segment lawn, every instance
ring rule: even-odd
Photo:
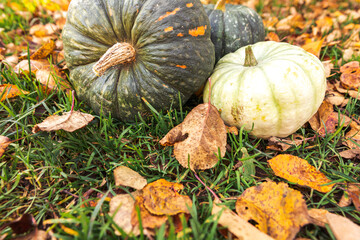
[[[46,1],[30,1],[22,0],[12,1],[0,0],[0,84],[11,84],[22,90],[15,98],[3,98],[5,91],[0,92],[0,135],[8,137],[11,141],[0,158],[0,239],[12,239],[16,234],[7,224],[26,214],[35,217],[38,229],[46,231],[55,239],[118,239],[114,222],[109,211],[109,201],[115,195],[128,193],[132,188],[115,185],[114,170],[120,166],[125,166],[137,172],[150,183],[160,179],[180,183],[184,186],[180,193],[189,197],[193,202],[188,221],[182,220],[183,230],[177,233],[171,220],[167,229],[164,225],[154,231],[153,239],[224,239],[217,217],[212,214],[213,194],[197,179],[199,178],[218,196],[225,205],[234,211],[236,200],[245,190],[268,181],[284,182],[302,194],[308,208],[324,209],[332,213],[343,216],[360,226],[360,213],[354,204],[339,204],[348,185],[360,186],[360,138],[356,132],[349,138],[349,132],[357,128],[350,124],[327,125],[328,118],[319,118],[325,125],[322,130],[316,129],[308,123],[287,138],[271,140],[254,137],[241,127],[238,134],[228,133],[225,156],[212,168],[194,172],[184,167],[175,159],[173,147],[164,147],[159,142],[172,128],[181,123],[192,109],[202,102],[202,96],[194,95],[181,107],[160,111],[152,110],[152,114],[137,117],[136,123],[125,123],[110,116],[99,115],[77,98],[66,81],[69,75],[63,55],[61,36],[68,1],[62,0],[46,5]],[[266,40],[282,41],[300,46],[316,55],[328,69],[328,86],[326,98],[338,119],[345,116],[356,124],[360,121],[360,103],[357,98],[360,81],[355,68],[352,85],[344,88],[341,69],[346,63],[359,61],[360,39],[360,3],[354,0],[339,1],[331,0],[316,1],[260,0],[256,1],[230,1],[234,3],[243,3],[255,9],[262,16],[266,30]],[[324,193],[277,177],[267,161],[280,154],[290,154],[306,160],[335,184],[331,191]],[[92,114],[95,118],[86,126],[73,132],[62,130],[33,132],[33,127],[53,115],[59,115],[72,110]],[[54,40],[55,46],[39,68],[52,71],[56,84],[50,87],[36,80],[40,77],[32,71],[21,71],[16,67],[22,60],[30,64],[30,55],[50,40]],[[337,239],[329,226],[322,227],[312,224],[302,226],[296,237],[307,239]],[[137,238],[129,235],[127,239],[146,239],[143,231]]]

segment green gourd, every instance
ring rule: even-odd
[[[133,0],[129,1],[117,0],[72,0],[67,15],[67,21],[62,35],[67,66],[70,70],[70,79],[79,99],[84,101],[93,108],[96,113],[102,113],[127,121],[133,121],[136,116],[149,112],[148,103],[158,110],[168,110],[171,106],[176,107],[181,103],[185,103],[192,94],[206,81],[214,67],[214,47],[210,38],[211,33],[209,20],[199,0]]]
[[[215,46],[216,62],[222,57],[227,54],[235,51],[241,47],[261,41],[265,40],[265,32],[263,22],[260,16],[252,9],[242,5],[225,4],[225,0],[218,0],[216,5],[212,4],[204,5],[206,12],[209,17],[211,28],[211,39]]]

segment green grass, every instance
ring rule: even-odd
[[[164,227],[158,229],[155,239],[221,239],[225,238],[218,232],[217,220],[211,213],[212,196],[199,182],[191,172],[181,166],[173,156],[173,148],[160,146],[159,140],[173,127],[182,122],[188,112],[202,100],[194,96],[182,109],[172,109],[166,112],[154,112],[152,117],[141,118],[135,123],[123,123],[109,116],[96,115],[95,120],[86,127],[71,133],[63,131],[32,133],[32,127],[50,115],[70,111],[72,100],[71,96],[62,91],[55,92],[48,96],[39,90],[39,84],[34,81],[34,76],[19,76],[10,68],[0,64],[0,82],[13,84],[30,93],[0,103],[0,135],[7,136],[13,140],[23,138],[11,144],[0,159],[0,225],[25,213],[33,214],[41,229],[51,228],[57,238],[66,239],[117,239],[111,218],[108,214],[109,203],[102,197],[97,207],[83,207],[84,202],[97,199],[97,193],[105,193],[116,194],[125,190],[114,185],[113,169],[121,165],[129,167],[142,175],[150,182],[163,178],[170,181],[182,183],[185,187],[182,193],[191,197],[194,202],[190,217],[183,232],[176,234],[171,226],[167,236]],[[268,178],[277,181],[286,181],[275,176],[266,161],[278,153],[266,149],[267,141],[250,137],[249,133],[242,130],[238,136],[228,134],[227,154],[214,168],[197,172],[201,179],[211,188],[233,209],[235,204],[234,197],[239,196],[247,188],[258,185]],[[349,218],[360,225],[360,213],[352,206],[341,208],[336,205],[343,193],[340,183],[353,182],[359,183],[360,169],[359,160],[343,159],[338,153],[346,149],[341,143],[350,127],[342,127],[340,130],[323,138],[317,137],[298,146],[293,146],[285,152],[305,159],[339,185],[329,193],[325,194],[289,183],[291,188],[301,191],[309,208],[324,208]],[[332,234],[329,228],[324,229],[313,225],[309,225],[302,228],[298,236],[313,239],[331,239]],[[252,159],[256,170],[256,176],[244,176],[239,169],[234,169],[235,165],[242,160],[244,147],[249,155],[246,159]],[[1,22],[8,32],[23,26],[27,29],[27,23],[21,18],[11,15],[12,22]],[[351,98],[346,109],[352,117],[358,118],[360,114],[360,102]],[[323,49],[321,56],[337,60],[341,58],[341,51],[334,46]],[[313,137],[315,132],[307,126],[296,132],[306,138]],[[92,113],[91,109],[76,99],[75,110]],[[90,188],[95,190],[87,201],[83,196]],[[56,219],[57,224],[44,225],[43,220]],[[77,237],[62,228],[60,224],[77,232]],[[11,229],[5,228],[0,234],[11,233]],[[9,43],[17,39],[8,39]]]

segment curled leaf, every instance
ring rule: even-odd
[[[62,129],[63,130],[70,132],[72,132],[81,128],[85,126],[89,123],[94,119],[94,116],[90,115],[91,114],[83,113],[78,111],[74,111],[72,112],[66,112],[62,115],[61,116],[57,115],[54,115],[47,118],[41,123],[35,125],[32,130],[33,133],[36,133],[40,131],[54,131]]]

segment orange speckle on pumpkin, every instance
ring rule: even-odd
[[[189,8],[193,7],[193,3],[188,3],[185,5]]]
[[[199,36],[200,35],[204,35],[205,33],[206,28],[207,30],[207,25],[203,26],[201,26],[194,29],[190,29],[189,32],[189,34],[195,37]]]
[[[167,32],[173,31],[173,27],[171,26],[166,28],[165,27],[164,31]]]
[[[178,33],[177,36],[179,37],[183,37],[185,35],[181,33]]]
[[[180,8],[178,8],[174,9],[174,10],[170,12],[166,12],[166,14],[159,17],[157,21],[156,19],[156,22],[163,20],[163,19],[172,15],[175,15],[177,12],[178,10],[179,12]]]
[[[188,67],[185,65],[177,65],[175,66],[183,69],[186,69]]]

